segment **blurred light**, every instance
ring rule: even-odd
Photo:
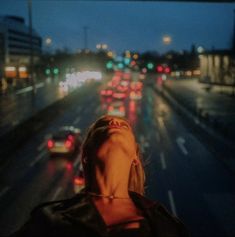
[[[72,141],[68,140],[66,140],[65,143],[65,147],[69,149],[72,148]]]
[[[164,71],[166,72],[164,73],[170,73],[170,68],[168,67],[166,67]]]
[[[164,73],[162,76],[162,80],[166,80],[167,78],[167,77]]]
[[[107,54],[108,57],[113,57],[113,52],[111,51],[110,50]]]
[[[203,53],[204,52],[204,48],[201,46],[200,45],[197,49],[198,54],[199,53]]]
[[[186,71],[185,74],[187,76],[192,76],[192,72],[190,71]]]
[[[162,37],[164,38],[162,39],[164,44],[167,45],[168,45],[172,42],[172,38],[170,36],[166,35]]]
[[[49,141],[48,139],[47,146],[50,150],[54,145],[54,144],[53,140],[50,139]]]
[[[101,47],[103,49],[107,49],[108,47],[108,45],[106,44],[102,44]]]
[[[73,167],[71,163],[69,161],[66,165],[66,169],[68,170],[72,170]]]
[[[51,72],[49,68],[48,67],[45,71],[46,76],[47,75],[50,75],[50,71]]]
[[[132,60],[134,61],[131,61],[131,66],[135,66],[136,65],[136,61]]]
[[[82,177],[75,177],[74,180],[74,184],[79,186],[83,186],[85,183],[85,179]]]
[[[5,71],[12,72],[16,70],[16,67],[12,66],[6,66],[5,69]]]
[[[125,53],[125,57],[130,58],[131,58],[131,54],[130,51],[126,51]]]
[[[96,47],[97,49],[101,49],[101,44],[97,44]]]
[[[20,67],[19,68],[19,72],[26,72],[27,71],[26,67],[22,66]]]
[[[201,71],[199,70],[194,70],[193,73],[193,75],[200,76],[201,75]]]
[[[111,61],[107,62],[106,67],[108,69],[112,69],[113,67],[113,63],[114,62]]]
[[[154,68],[154,64],[152,63],[148,63],[147,66],[148,69],[151,70]]]
[[[143,73],[147,73],[147,68],[143,68],[142,71]]]
[[[129,59],[131,58],[126,58],[128,57],[124,58],[124,63],[127,65],[129,65],[131,60]]]
[[[123,69],[124,67],[123,63],[118,63],[118,65],[117,65],[119,69]]]
[[[139,57],[139,55],[138,54],[134,54],[133,57],[133,59],[137,60]]]
[[[160,64],[158,67],[157,65],[157,72],[163,72],[163,68]]]
[[[45,40],[45,44],[48,46],[52,44],[52,39],[49,37],[48,36]]]
[[[58,75],[59,73],[59,69],[58,68],[54,68],[53,71],[54,75]]]

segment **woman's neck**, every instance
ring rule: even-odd
[[[117,148],[115,151],[109,152],[106,154],[104,159],[100,158],[95,167],[95,173],[91,189],[91,192],[107,196],[111,195],[115,197],[129,197],[128,190],[129,175],[131,163],[128,166],[128,157],[125,157],[122,152],[116,152]]]

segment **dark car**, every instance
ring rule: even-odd
[[[62,154],[65,155],[71,155],[77,150],[79,150],[82,142],[80,129],[76,128],[72,126],[64,126],[66,127],[61,127],[58,131],[52,134],[47,141],[47,145],[48,151],[49,152],[51,156],[56,155]]]

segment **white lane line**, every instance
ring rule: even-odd
[[[38,146],[37,150],[39,151],[42,151],[45,146],[45,142],[44,141]]]
[[[62,191],[62,187],[58,187],[51,200],[54,201],[58,196],[61,192]]]
[[[171,190],[168,190],[168,196],[171,208],[172,212],[176,217],[177,215],[174,199],[173,194]]]
[[[17,91],[16,93],[17,95],[25,93],[33,90],[33,87],[31,86],[24,88]],[[43,81],[42,83],[40,83],[36,84],[35,88],[38,88],[36,89],[43,87],[44,85]]]
[[[0,198],[7,193],[10,189],[10,187],[8,186],[4,187],[0,192]]]
[[[46,151],[43,151],[35,158],[36,159],[32,161],[29,165],[31,167],[32,167],[44,157],[46,153]]]
[[[75,125],[78,124],[81,119],[80,117],[78,117],[74,120],[73,124]]]
[[[39,82],[36,86],[37,89],[43,87],[44,85],[44,83],[42,81],[40,84]]]
[[[184,155],[188,155],[188,151],[186,149],[184,145],[185,143],[185,139],[181,137],[178,137],[176,140],[177,144],[181,150]]]
[[[33,90],[33,87],[31,86],[24,88],[17,91],[16,93],[17,95],[20,94],[28,92]]]
[[[162,167],[163,170],[166,170],[167,166],[166,168],[166,163],[164,153],[162,152],[161,151],[160,156]]]

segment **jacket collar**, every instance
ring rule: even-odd
[[[81,192],[74,197],[72,202],[71,205],[67,205],[66,210],[63,214],[70,222],[74,224],[79,223],[95,231],[101,236],[105,237],[108,236],[106,225],[101,215],[98,211],[90,196],[85,193],[86,192]],[[130,192],[130,196],[134,203],[135,203],[137,207],[141,209],[146,217],[146,218],[150,217],[149,215],[149,211],[155,204],[155,203],[140,195],[134,192]]]

